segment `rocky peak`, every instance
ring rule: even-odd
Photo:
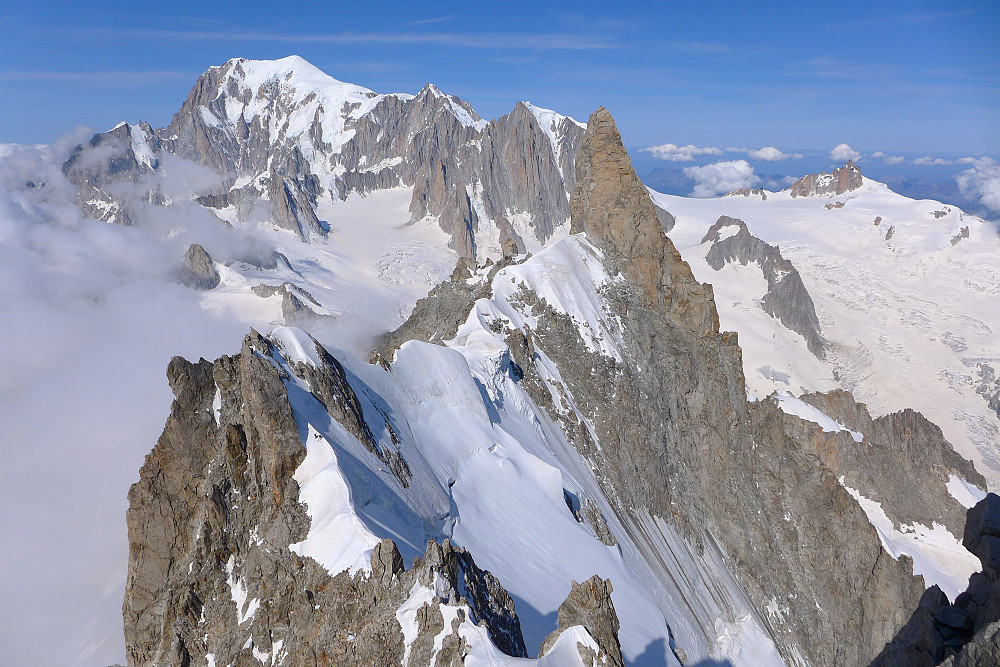
[[[359,402],[340,363],[305,334],[287,330],[269,339],[251,330],[239,354],[191,363],[178,357],[171,361],[166,374],[175,397],[165,428],[129,493],[129,567],[123,611],[128,665],[248,664],[407,665],[462,665],[469,654],[528,656],[513,600],[495,576],[477,565],[471,553],[447,540],[428,540],[424,554],[407,570],[397,545],[390,539],[375,540],[366,567],[334,571],[294,548],[309,535],[313,508],[304,506],[296,471],[308,455],[290,394],[300,377],[331,418],[368,447],[374,445]],[[607,649],[621,662],[610,586],[599,579],[574,588],[560,613],[560,629],[572,622],[595,634],[587,642]]]
[[[220,276],[214,267],[211,257],[205,249],[199,244],[191,244],[185,254],[183,266],[180,275],[181,282],[196,289],[211,290],[218,286],[220,282]]]
[[[728,263],[736,261],[743,265],[754,262],[759,266],[768,285],[768,290],[761,300],[760,307],[787,328],[803,336],[810,351],[822,359],[825,345],[813,302],[797,270],[790,261],[782,257],[779,247],[768,244],[751,233],[744,221],[726,216],[721,216],[702,239],[702,243],[712,242],[706,256],[706,261],[714,270],[719,271]]]
[[[452,237],[451,245],[460,255],[475,258],[483,253],[500,260],[504,243],[512,240],[522,252],[543,245],[569,217],[568,193],[574,184],[573,161],[584,129],[570,118],[523,104],[505,116],[488,123],[467,102],[428,83],[418,94],[381,94],[331,77],[295,56],[273,61],[233,60],[209,69],[198,79],[168,127],[156,131],[146,125],[119,127],[76,149],[64,169],[80,190],[80,206],[88,216],[129,225],[134,220],[129,201],[114,184],[149,176],[149,202],[166,204],[158,192],[159,158],[165,151],[210,167],[223,175],[224,190],[192,193],[192,199],[214,210],[232,208],[227,213],[241,222],[257,223],[263,210],[274,225],[293,232],[304,241],[325,236],[328,226],[315,214],[321,199],[345,199],[351,194],[404,186],[414,188],[410,209],[414,221],[430,214]],[[122,148],[112,153],[93,150],[110,142]]]
[[[618,637],[619,622],[611,596],[613,589],[611,582],[595,575],[583,583],[572,582],[570,593],[557,610],[558,627],[544,642],[542,648],[543,655],[566,629],[575,626],[582,626],[596,640],[604,661],[599,664],[609,664],[614,667],[624,667],[624,662]],[[589,656],[590,660],[584,659],[585,664],[598,664],[601,659],[596,656]],[[584,657],[586,649],[580,646],[581,657]]]
[[[711,286],[698,283],[666,234],[650,196],[636,174],[611,114],[602,106],[591,115],[576,160],[576,185],[571,202],[571,233],[584,232],[591,242],[605,252],[610,274],[622,273],[637,290],[644,306],[665,309],[675,315],[678,321],[700,333],[718,333],[718,318]]]
[[[839,195],[859,188],[863,183],[861,171],[852,160],[849,160],[844,167],[838,168],[831,173],[824,172],[816,174],[805,175],[788,188],[792,197],[820,195]]]

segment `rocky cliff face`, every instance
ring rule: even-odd
[[[985,667],[995,665],[1000,661],[1000,572],[1000,496],[989,495],[969,510],[963,540],[966,547],[978,556],[984,566],[982,572],[972,575],[968,589],[951,604],[946,596],[936,586],[928,589],[907,623],[872,663],[872,667],[929,667],[940,664],[950,667]]]
[[[375,540],[365,565],[333,572],[309,556],[300,555],[298,546],[315,527],[300,500],[301,487],[295,476],[308,452],[288,393],[303,384],[331,418],[383,461],[404,487],[410,475],[398,449],[387,450],[373,439],[364,411],[340,364],[316,342],[302,338],[310,364],[286,358],[273,341],[251,332],[238,355],[195,363],[173,358],[166,374],[176,398],[162,436],[147,458],[129,494],[129,570],[123,610],[128,661],[130,666],[220,664],[462,665],[470,654],[525,657],[527,653],[513,601],[493,574],[478,567],[470,553],[447,540],[428,542],[424,554],[407,570],[393,540]],[[576,631],[545,650],[587,661],[577,664],[621,664],[614,608],[575,591],[570,595],[579,617],[559,628],[583,625],[596,639]]]
[[[437,217],[460,256],[477,257],[477,243],[513,241],[524,251],[526,236],[533,247],[545,242],[569,218],[568,193],[573,188],[573,160],[584,128],[571,119],[520,102],[511,113],[487,124],[466,102],[429,84],[416,95],[383,95],[334,80],[297,57],[271,62],[232,60],[200,77],[168,127],[155,131],[147,125],[123,125],[76,149],[65,169],[81,190],[81,205],[87,215],[121,223],[129,222],[128,198],[117,195],[113,183],[145,178],[155,185],[160,155],[165,152],[208,166],[226,177],[223,190],[193,193],[203,205],[243,222],[265,219],[307,241],[313,235],[324,236],[329,226],[316,215],[320,202],[399,186],[412,187],[411,216],[416,220],[428,215]]]
[[[853,160],[849,160],[844,167],[838,168],[831,173],[824,172],[817,174],[805,175],[793,184],[789,189],[792,197],[821,195],[840,195],[858,188],[863,184],[863,178],[860,169],[854,164]]]
[[[510,353],[529,395],[561,424],[568,439],[592,465],[625,533],[643,548],[656,553],[647,519],[651,516],[675,528],[696,554],[719,549],[788,662],[817,665],[866,665],[903,624],[924,589],[907,558],[889,558],[861,507],[840,482],[848,476],[862,484],[862,470],[884,457],[893,459],[885,477],[864,480],[865,489],[890,487],[907,496],[911,483],[936,489],[924,507],[898,506],[899,520],[958,513],[944,488],[946,469],[978,479],[967,462],[961,461],[913,416],[884,418],[878,425],[847,397],[815,397],[816,402],[867,431],[864,437],[881,444],[861,446],[846,432],[831,435],[815,424],[784,412],[774,400],[747,404],[736,335],[720,333],[710,287],[697,283],[666,237],[653,206],[634,174],[611,116],[602,108],[592,116],[576,161],[576,187],[571,204],[573,232],[582,232],[602,252],[608,275],[621,275],[602,292],[608,319],[619,323],[627,363],[592,350],[575,322],[530,295],[522,295],[537,324],[507,337]],[[560,369],[562,405],[552,399],[542,359]],[[939,467],[907,457],[908,447],[926,451]],[[740,606],[736,599],[728,602],[731,614]]]
[[[698,283],[665,233],[652,201],[636,174],[622,145],[621,137],[609,112],[602,107],[592,114],[577,157],[576,184],[571,204],[572,217],[571,233],[585,233],[588,239],[606,253],[610,275],[616,275],[620,269],[638,291],[641,304],[646,307],[669,311],[677,322],[690,327],[696,335],[718,332],[718,318],[710,285]]]
[[[737,261],[744,266],[752,262],[759,265],[769,288],[760,305],[768,314],[782,322],[784,326],[802,335],[806,340],[809,350],[819,357],[823,355],[824,343],[814,305],[797,271],[790,261],[783,258],[778,247],[769,245],[751,234],[743,221],[722,215],[702,239],[702,243],[713,242],[705,258],[709,265],[718,272],[726,263]]]
[[[430,406],[424,418],[445,420],[457,404],[489,428],[513,428],[495,443],[477,429],[467,447],[478,457],[511,446],[496,466],[512,461],[520,477],[528,460],[557,494],[563,518],[600,547],[641,562],[651,588],[687,608],[665,619],[674,659],[717,657],[728,628],[764,627],[788,664],[867,665],[906,624],[925,591],[909,557],[889,554],[854,492],[881,503],[892,527],[937,521],[954,532],[962,527],[961,511],[944,486],[952,474],[981,484],[968,463],[956,456],[933,425],[911,410],[874,419],[844,391],[802,398],[825,419],[798,417],[779,396],[748,404],[737,336],[720,331],[711,287],[697,282],[663,231],[664,222],[634,172],[612,117],[602,108],[592,115],[577,152],[571,212],[574,236],[530,260],[509,258],[483,271],[464,261],[376,351],[379,383],[365,385],[320,345],[307,337],[248,337],[239,355],[201,362],[172,361],[167,374],[176,397],[166,426],[129,496],[130,565],[124,612],[129,664],[237,664],[255,659],[266,664],[461,664],[478,650],[501,659],[528,653],[512,596],[464,550],[445,539],[460,517],[452,490],[458,466],[428,474],[427,463],[443,431],[417,446],[416,425],[401,423],[392,401]],[[574,586],[557,612],[558,627],[541,649],[549,664],[624,664],[619,620],[612,597],[619,584],[596,577]],[[346,487],[343,470],[362,475],[338,518],[316,521],[316,495],[306,508],[308,453],[333,451],[316,423],[356,444],[339,468],[330,463],[324,488]],[[582,490],[572,494],[542,458],[513,459],[513,435],[556,442],[577,468]],[[454,350],[435,356],[409,338],[489,350],[490,375]],[[359,529],[359,507],[373,507],[385,531],[401,536],[398,544]],[[405,522],[430,543],[409,571],[399,549],[412,553],[415,541]],[[335,544],[319,553],[302,546],[332,525]],[[547,264],[557,265],[560,284],[551,289],[534,281]],[[506,410],[535,417],[514,429],[500,414]],[[594,309],[581,316],[559,298],[566,293]],[[446,365],[444,380],[423,382],[433,363]],[[361,560],[346,556],[351,538],[361,543]],[[557,261],[595,263],[575,272]],[[678,645],[669,624],[686,629]],[[981,550],[993,543],[973,540],[970,548]],[[519,552],[522,565],[537,556]]]

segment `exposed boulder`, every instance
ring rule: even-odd
[[[191,244],[185,254],[184,261],[179,277],[180,281],[190,287],[202,290],[212,290],[220,284],[220,276],[214,267],[211,257],[200,244]]]

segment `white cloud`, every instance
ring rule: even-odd
[[[964,157],[957,160],[956,161],[957,164],[974,164],[977,160],[977,158],[971,157]]]
[[[751,187],[760,183],[760,178],[756,175],[752,166],[745,160],[736,160],[732,161],[720,161],[709,165],[688,167],[683,170],[685,175],[695,180],[696,184],[691,194],[696,197],[711,197],[741,188]]]
[[[721,149],[714,147],[697,147],[693,145],[680,146],[670,143],[641,149],[643,152],[647,152],[657,158],[669,161],[693,161],[695,156],[706,155],[712,155],[716,156],[724,154]]]
[[[911,163],[914,165],[923,166],[941,166],[954,164],[953,161],[940,158],[933,158],[929,156],[925,156],[923,157],[914,159]]]
[[[882,159],[886,164],[893,165],[901,164],[905,159],[901,156],[894,156],[888,155],[881,151],[877,151],[872,154],[872,158]]]
[[[996,212],[1000,212],[1000,163],[988,156],[974,160],[973,167],[958,174],[956,178],[959,188],[963,195],[979,200],[984,206]]]
[[[4,631],[23,640],[20,646],[6,646],[10,664],[124,664],[121,624],[127,542],[125,521],[126,494],[145,456],[161,431],[171,397],[163,372],[172,355],[213,358],[237,348],[250,323],[209,311],[199,304],[203,295],[180,285],[172,278],[190,241],[203,240],[214,257],[236,248],[245,231],[223,227],[196,203],[176,202],[173,220],[127,227],[82,218],[76,206],[76,191],[59,169],[80,136],[60,148],[7,150],[0,164],[0,283],[3,287],[4,356],[0,359],[0,413],[5,471],[0,491],[0,526],[4,527],[4,548],[0,550],[0,571],[20,573],[4,579],[4,599],[10,602],[0,616]],[[60,642],[46,641],[54,627],[60,629]]]
[[[804,157],[802,154],[794,153],[786,153],[772,146],[767,146],[757,150],[748,150],[747,153],[750,159],[761,161],[777,161],[789,159],[800,159]]]
[[[848,160],[859,161],[861,157],[861,154],[853,149],[846,143],[841,143],[834,147],[830,152],[830,158],[836,162],[847,162]]]

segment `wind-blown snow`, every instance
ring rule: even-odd
[[[964,547],[961,542],[943,526],[934,522],[931,528],[918,523],[900,526],[898,530],[882,509],[881,504],[865,497],[860,492],[845,485],[843,476],[839,482],[858,502],[878,534],[884,550],[896,561],[901,554],[913,558],[913,573],[923,577],[926,588],[937,584],[952,602],[968,587],[968,580],[971,575],[982,570],[982,565],[978,558]]]

